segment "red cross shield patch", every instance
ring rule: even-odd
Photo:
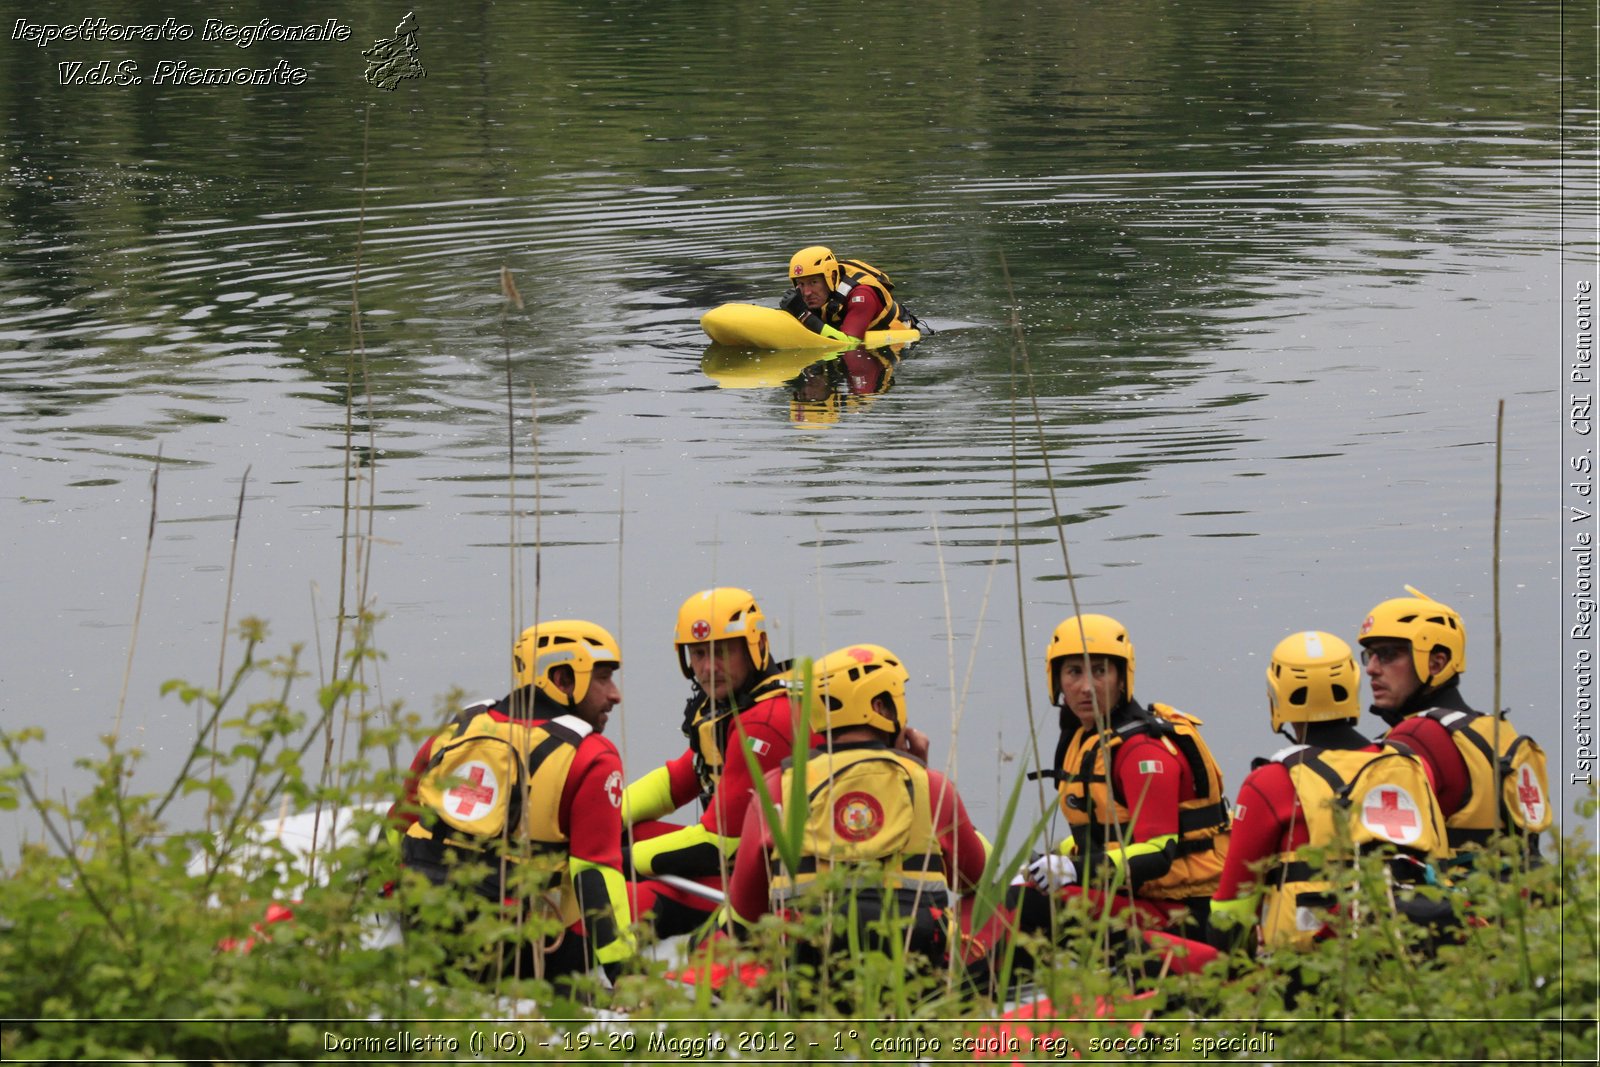
[[[709,638],[711,630],[709,622],[705,620],[697,620],[691,626],[691,634],[696,641],[703,641]]]
[[[1531,768],[1525,765],[1519,769],[1516,790],[1518,801],[1523,811],[1525,824],[1529,826],[1539,826],[1545,817],[1546,801],[1538,780]]]
[[[498,789],[498,782],[491,768],[481,761],[473,760],[461,768],[460,777],[466,779],[446,790],[445,797],[450,806],[450,814],[463,821],[469,822],[486,815],[493,806]]]
[[[1392,785],[1385,785],[1368,792],[1361,805],[1360,816],[1362,825],[1375,836],[1400,844],[1411,844],[1422,837],[1422,818],[1417,803],[1404,788]]]

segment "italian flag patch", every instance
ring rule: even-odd
[[[1139,762],[1137,770],[1139,774],[1146,775],[1162,773],[1162,767],[1159,761],[1151,760],[1143,760]]]

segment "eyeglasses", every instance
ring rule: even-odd
[[[1397,643],[1377,644],[1365,647],[1361,653],[1361,661],[1364,666],[1374,659],[1381,665],[1387,665],[1411,653],[1409,644]]]

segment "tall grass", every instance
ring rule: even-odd
[[[689,985],[668,977],[669,963],[642,958],[613,988],[578,990],[588,1005],[538,979],[508,976],[494,994],[476,980],[498,946],[551,931],[461,910],[467,892],[406,877],[369,812],[353,814],[354,834],[323,850],[318,879],[252,830],[283,803],[353,806],[393,795],[397,783],[381,767],[383,749],[412,740],[369,715],[354,757],[325,786],[298,769],[324,718],[354,695],[353,661],[332,686],[308,687],[297,649],[270,655],[259,622],[241,622],[242,660],[222,692],[173,682],[173,695],[221,718],[226,744],[214,753],[224,774],[209,776],[202,746],[171,788],[149,791],[125,786],[136,753],[113,741],[87,766],[94,785],[71,802],[39,796],[23,759],[38,730],[1,733],[0,806],[24,806],[49,829],[50,843],[31,843],[4,872],[0,899],[0,1055],[17,1063],[81,1058],[178,1057],[205,1061],[317,1057],[329,1033],[346,1043],[394,1035],[399,1019],[412,1034],[467,1043],[482,1019],[538,1049],[633,1061],[647,1042],[750,1041],[752,1033],[820,1059],[883,1058],[868,1042],[903,1051],[920,1041],[949,1055],[961,1038],[1020,1034],[1021,1023],[998,1024],[1003,996],[957,986],[889,956],[861,955],[849,966],[819,975],[784,963],[796,940],[828,936],[823,909],[801,923],[765,917],[745,942],[719,945],[717,962],[766,968],[751,984]],[[1315,950],[1150,982],[1137,981],[1138,955],[1119,968],[1104,967],[1093,915],[1076,913],[1065,943],[1022,942],[1037,959],[1034,991],[1050,999],[1058,1020],[1028,1024],[1035,1037],[1052,1034],[1088,1055],[1095,1040],[1200,1041],[1272,1039],[1274,1060],[1580,1061],[1595,1051],[1596,871],[1590,841],[1576,835],[1559,839],[1554,863],[1502,882],[1475,872],[1450,894],[1480,921],[1464,928],[1462,942],[1428,950],[1413,927],[1387,913],[1382,870],[1364,867],[1341,872],[1369,918]],[[393,918],[399,898],[381,892],[392,879],[405,884],[409,909],[467,921],[460,930],[413,931],[399,946],[372,946],[373,924]],[[172,798],[201,797],[220,834],[174,828]],[[293,922],[263,923],[271,902],[292,902]],[[1308,987],[1291,1007],[1283,999],[1292,982]],[[269,694],[246,702],[242,695],[260,680]],[[1578,812],[1586,823],[1596,814],[1592,792]]]

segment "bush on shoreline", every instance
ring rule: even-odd
[[[868,958],[835,973],[809,974],[785,963],[786,943],[800,932],[770,917],[745,944],[718,943],[710,962],[765,969],[754,988],[730,981],[718,992],[668,976],[668,963],[644,959],[612,989],[590,988],[578,1004],[539,981],[502,972],[487,988],[456,964],[481,950],[487,936],[528,936],[490,916],[461,932],[374,943],[374,925],[406,908],[455,916],[462,896],[402,874],[378,824],[422,724],[391,709],[365,710],[356,665],[370,653],[359,643],[344,677],[316,691],[309,711],[296,710],[298,651],[258,661],[265,627],[244,622],[245,660],[222,693],[174,682],[165,689],[204,712],[197,742],[176,782],[160,794],[133,791],[138,752],[108,737],[101,756],[83,761],[93,785],[73,801],[39,797],[25,769],[26,747],[43,736],[36,728],[0,734],[0,808],[26,807],[47,835],[0,869],[0,1056],[25,1061],[154,1057],[206,1062],[340,1055],[349,1058],[605,1058],[959,1058],[985,1050],[1004,1059],[1133,1058],[1204,1054],[1207,1058],[1592,1062],[1596,1049],[1597,878],[1591,840],[1554,834],[1549,863],[1506,880],[1470,872],[1446,897],[1470,905],[1460,944],[1441,944],[1431,960],[1413,927],[1375,907],[1359,936],[1340,937],[1304,954],[1131,982],[1138,958],[1105,965],[1105,930],[1088,921],[1061,947],[1016,939],[1035,958],[1031,992],[1048,997],[1058,1021],[997,1022],[1006,1001],[946,974],[911,975],[895,961]],[[275,844],[251,843],[250,830],[285,807],[347,811],[354,832],[310,863]],[[199,797],[209,829],[173,829],[182,797]],[[332,762],[334,722],[354,730],[353,754]],[[319,741],[330,772],[310,781],[302,769]],[[275,692],[235,710],[247,685],[266,681]],[[292,909],[292,921],[267,921],[273,904]],[[1594,826],[1594,792],[1577,809]],[[1292,981],[1308,987],[1286,1007]]]

